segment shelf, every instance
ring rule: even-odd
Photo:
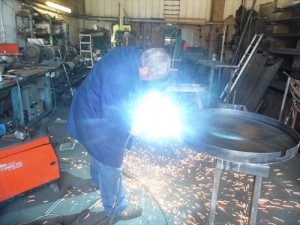
[[[18,37],[18,41],[19,46],[25,48],[26,46],[28,35],[32,38],[42,38],[49,41],[50,45],[54,45],[54,46],[58,45],[63,47],[68,39],[69,38],[68,33],[68,27],[67,23],[63,20],[50,17],[49,15],[45,15],[38,13],[38,15],[32,12],[27,12],[21,11],[16,13],[16,25]]]
[[[266,21],[266,25],[273,25],[282,24],[286,24],[291,23],[298,22],[300,21],[300,17],[293,17],[295,18],[281,19],[270,21]]]
[[[281,66],[280,69],[283,71],[288,71],[288,72],[293,73],[296,72],[294,73],[299,73],[300,71],[300,67],[285,66]]]
[[[271,37],[278,38],[287,39],[291,39],[300,38],[300,33],[279,33],[277,34],[273,34],[269,36]]]
[[[269,53],[283,55],[299,56],[300,56],[300,49],[288,48],[282,48],[278,49],[274,49],[269,51]]]
[[[300,7],[300,4],[298,3],[294,4],[296,3],[289,3],[291,4],[286,4],[286,7],[278,8],[280,7],[275,7],[275,9],[274,13],[283,12],[287,12],[293,10],[295,10]]]
[[[81,56],[83,56],[85,60],[86,63],[87,61],[87,68],[92,68],[94,64],[93,60],[93,56],[92,51],[93,53],[92,46],[92,35],[90,34],[79,34],[80,48],[80,52]]]
[[[33,16],[33,20],[36,22],[44,22],[49,23],[50,20],[53,26],[54,25],[60,25],[66,22],[64,20],[54,19],[50,17],[40,16]]]

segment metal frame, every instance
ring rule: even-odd
[[[222,170],[232,171],[240,173],[244,173],[249,174],[254,176],[254,180],[253,184],[254,186],[252,194],[251,205],[250,216],[249,221],[249,225],[255,225],[256,221],[258,205],[262,181],[262,177],[268,177],[269,173],[270,167],[269,165],[259,164],[243,163],[231,162],[224,160],[218,159],[215,169],[213,188],[211,199],[211,206],[209,220],[209,225],[213,225],[214,223],[216,213],[217,205],[218,194],[220,183],[220,179]]]
[[[254,186],[252,194],[251,205],[250,216],[249,221],[249,225],[255,225],[257,216],[258,205],[260,194],[262,181],[262,177],[268,177],[270,167],[269,165],[259,164],[240,163],[234,162],[218,159],[215,168],[213,187],[213,190],[211,200],[211,208],[209,220],[209,225],[213,225],[214,223],[217,205],[218,193],[220,181],[221,174],[222,170],[232,171],[240,173],[244,173],[249,174],[254,176],[254,180],[253,184]]]
[[[215,109],[203,110],[193,117],[190,122],[195,129],[191,128],[185,138],[185,142],[193,148],[197,149],[201,152],[217,159],[215,169],[212,194],[211,199],[211,208],[209,220],[209,225],[213,225],[215,218],[220,180],[222,170],[233,171],[239,173],[249,174],[254,176],[249,225],[255,225],[262,182],[262,177],[268,177],[271,164],[280,163],[286,161],[295,157],[298,151],[300,138],[298,133],[290,127],[275,119],[259,114],[239,110],[225,109],[219,108]],[[228,136],[239,137],[238,142],[232,141],[235,139],[229,139],[227,135],[219,135],[225,133],[230,126]],[[236,120],[236,126],[244,131],[236,130],[232,123]],[[263,135],[268,138],[264,139],[261,135],[260,130],[263,130]],[[273,139],[268,137],[276,137]]]

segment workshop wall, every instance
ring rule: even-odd
[[[1,0],[0,3],[0,43],[15,43],[17,40],[16,32],[15,13],[20,10],[21,10],[21,4],[15,0],[7,1]]]
[[[105,0],[85,0],[86,10],[86,16],[113,17],[119,17],[119,2],[123,2],[123,7],[127,15],[131,18],[146,18],[151,19],[160,18],[164,18],[164,0],[122,0],[124,1],[117,0],[113,0],[109,1]],[[187,23],[204,22],[210,20],[211,7],[213,0],[180,0],[180,11],[179,18],[184,20]],[[251,8],[254,0],[226,0],[224,10],[224,19],[230,15],[234,15],[236,11],[243,2],[247,8]],[[272,2],[274,0],[256,0],[256,10],[260,4],[263,4],[268,2]],[[290,1],[288,0],[278,0],[284,2]]]
[[[184,32],[189,31],[188,45],[192,47],[199,47],[205,49],[210,55],[217,50],[224,25],[224,21],[228,18],[233,18],[242,3],[246,9],[250,9],[253,5],[254,0],[227,0],[223,1],[207,0],[180,0],[180,8],[178,17],[175,21],[174,18],[167,18],[164,14],[164,1],[158,0],[113,0],[109,1],[103,0],[85,0],[85,15],[90,21],[84,20],[81,24],[81,29],[88,29],[95,24],[95,19],[99,21],[104,21],[107,23],[96,22],[107,29],[111,29],[112,25],[119,23],[120,5],[124,8],[124,17],[128,18],[130,23],[137,38],[142,37],[147,38],[141,42],[148,44],[159,44],[163,43],[162,33],[156,32],[162,24],[169,21],[178,25]],[[275,1],[273,0],[257,0],[254,9],[259,12],[260,5]],[[291,0],[278,0],[277,3],[279,7],[294,1]],[[234,28],[230,30],[229,36],[234,36]],[[220,8],[224,9],[223,12]],[[232,26],[235,27],[233,22]]]
[[[160,24],[164,22],[164,12],[163,5],[164,1],[160,0],[88,0],[55,0],[56,3],[72,8],[72,14],[62,14],[57,11],[51,12],[45,9],[44,0],[35,1],[25,0],[23,2],[30,7],[34,7],[42,13],[46,13],[56,17],[64,19],[69,26],[69,36],[70,44],[74,45],[78,44],[78,33],[88,29],[92,29],[96,26],[102,28],[112,31],[112,25],[118,23],[120,11],[119,10],[119,3],[123,1],[124,12],[125,16],[131,20],[134,27],[136,27],[135,32],[138,38],[141,35],[149,37],[146,41],[158,44],[162,42],[162,35],[158,32]],[[199,47],[200,46],[207,48],[208,41],[210,43],[209,47],[212,52],[216,43],[216,37],[219,37],[222,32],[223,20],[234,16],[238,8],[243,3],[246,8],[250,9],[254,0],[225,0],[223,5],[224,9],[223,12],[219,12],[221,16],[216,20],[212,20],[211,9],[213,4],[219,4],[219,1],[211,0],[180,0],[179,26],[184,30],[188,30],[189,35],[188,42],[189,46]],[[17,42],[15,15],[18,11],[22,9],[22,1],[18,0],[0,0],[0,7],[1,14],[0,19],[0,43],[13,43]],[[295,0],[276,0],[277,7],[281,7],[288,4],[295,2]],[[255,6],[255,10],[259,11],[260,5],[275,1],[269,0],[257,0]]]

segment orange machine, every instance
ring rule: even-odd
[[[0,148],[0,202],[4,201],[41,185],[58,179],[60,176],[58,161],[56,154],[50,142],[49,137],[41,137],[27,141],[4,148]]]

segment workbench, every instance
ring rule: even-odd
[[[11,102],[11,106],[13,113],[13,117],[18,121],[20,125],[25,126],[31,126],[35,122],[40,119],[48,113],[53,110],[53,100],[51,86],[51,79],[55,74],[55,68],[51,67],[39,67],[31,66],[29,67],[24,67],[10,70],[2,75],[2,80],[0,83],[0,96],[9,95]]]

